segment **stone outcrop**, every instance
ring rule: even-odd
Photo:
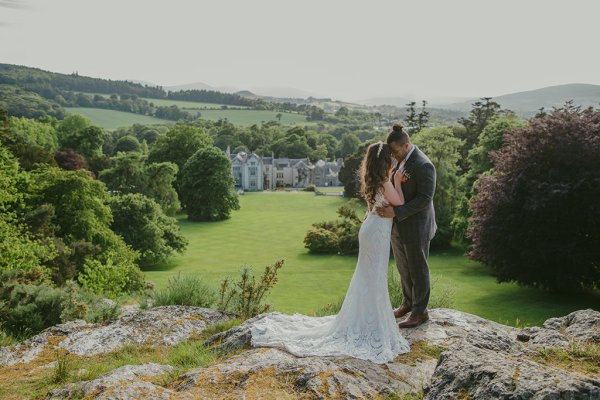
[[[600,400],[600,377],[591,370],[572,370],[563,366],[544,362],[538,355],[545,349],[570,349],[574,343],[600,344],[600,311],[581,310],[559,318],[551,318],[540,327],[520,329],[499,324],[470,314],[448,309],[430,310],[430,321],[416,328],[401,330],[411,345],[411,352],[399,356],[390,363],[380,365],[350,357],[297,357],[277,348],[250,348],[251,326],[265,315],[260,315],[226,331],[210,336],[204,343],[221,355],[216,360],[204,367],[192,369],[182,374],[174,374],[172,366],[150,363],[121,367],[93,380],[72,383],[50,391],[50,399],[82,398],[107,399],[251,399],[259,398],[318,399],[397,398],[411,393],[429,399],[577,399]],[[8,364],[35,359],[38,350],[56,342],[55,346],[80,355],[92,355],[129,344],[173,345],[203,331],[207,326],[227,319],[226,315],[216,311],[192,307],[160,307],[146,311],[128,310],[115,321],[104,326],[75,321],[51,328],[21,344],[0,350],[0,363]]]
[[[75,399],[83,398],[106,399],[133,399],[166,400],[172,398],[175,394],[170,390],[152,383],[145,379],[167,373],[173,370],[172,366],[153,363],[147,363],[138,365],[127,365],[116,369],[93,380],[73,383],[50,391],[48,398],[51,400],[62,399]]]
[[[148,345],[152,346],[167,345],[174,345],[204,331],[207,326],[229,319],[227,315],[214,310],[196,307],[172,306],[164,306],[146,310],[122,313],[117,319],[107,324],[89,324],[82,320],[73,321],[52,327],[33,337],[17,345],[0,349],[0,365],[10,365],[20,362],[28,362],[33,360],[44,351],[59,348],[80,356],[91,356],[116,350],[127,345]]]

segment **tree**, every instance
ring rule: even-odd
[[[231,172],[231,163],[227,156],[219,149],[215,147],[207,147],[199,150],[187,161],[182,171],[181,192],[183,193],[182,200],[188,212],[188,219],[195,221],[206,221],[228,219],[231,211],[239,209],[239,201],[234,189],[234,182]]]
[[[170,162],[164,162],[160,163],[151,163],[146,165],[146,171],[148,178],[148,183],[143,193],[147,196],[153,199],[159,204],[166,215],[170,216],[174,216],[181,208],[180,202],[176,191],[174,185],[178,170],[178,166]]]
[[[480,178],[472,204],[473,219],[471,231],[473,246],[470,257],[491,267],[499,281],[515,281],[522,284],[554,290],[564,290],[580,288],[597,288],[600,284],[600,270],[597,265],[600,258],[600,184],[600,111],[591,109],[582,110],[568,105],[544,117],[530,119],[526,126],[510,130],[505,134],[503,148],[492,154],[493,172]]]
[[[416,103],[416,102],[412,101],[406,104],[407,107],[406,112],[407,114],[404,119],[405,123],[408,128],[415,128],[418,124],[418,119],[415,107]]]
[[[171,162],[177,165],[179,172],[175,183],[175,187],[181,199],[181,193],[179,187],[182,176],[181,175],[183,167],[187,160],[200,149],[205,147],[212,146],[212,138],[206,134],[202,128],[187,124],[177,124],[172,128],[163,136],[159,137],[149,153],[148,158],[148,163],[167,162]]]
[[[40,165],[57,166],[53,153],[49,151],[45,148],[36,144],[19,144],[12,146],[12,153],[18,158],[20,166],[26,171],[30,171]]]
[[[344,186],[344,196],[356,198],[360,197],[360,183],[358,175],[358,172],[363,156],[369,144],[364,144],[353,154],[344,159],[344,165],[340,168],[339,175],[339,180]]]
[[[112,192],[116,192],[121,194],[138,193],[143,193],[148,185],[148,177],[146,172],[145,157],[140,153],[133,152],[129,153],[121,153],[111,159],[112,166],[100,172],[99,179],[106,184],[107,188]]]
[[[308,144],[305,136],[294,133],[287,135],[271,144],[271,149],[275,154],[276,157],[305,158],[309,158],[312,150]]]
[[[140,265],[145,266],[152,265],[167,259],[176,252],[182,253],[188,243],[182,235],[175,219],[164,214],[160,206],[153,200],[141,194],[112,195],[109,203],[113,216],[111,227],[115,232],[122,236],[126,243],[136,250],[140,252]]]
[[[56,151],[58,148],[58,141],[57,132],[54,126],[50,123],[46,123],[32,119],[11,117],[9,121],[10,130],[14,139],[15,143],[41,146],[48,151]]]
[[[430,114],[427,110],[426,112],[427,101],[423,100],[422,101],[422,107],[417,117],[417,131],[420,131],[426,127],[429,120]]]
[[[21,171],[17,162],[11,154],[0,144],[0,272],[8,270],[19,269],[25,270],[40,269],[43,263],[55,257],[54,249],[50,244],[35,240],[23,224],[19,223],[17,214],[23,207],[23,183],[27,181],[27,176]]]
[[[489,121],[499,113],[500,107],[498,103],[491,101],[491,97],[483,97],[481,100],[474,103],[468,117],[463,117],[458,119],[459,123],[464,126],[465,130],[456,132],[460,134],[459,138],[464,140],[464,144],[461,150],[461,167],[464,173],[468,168],[467,156],[470,149],[474,146],[483,130]]]
[[[460,158],[459,150],[462,144],[461,140],[454,137],[450,127],[436,127],[423,129],[419,134],[415,136],[413,141],[431,160],[436,168],[437,173],[435,194],[434,199],[434,205],[438,230],[432,242],[432,247],[442,247],[450,245],[453,235],[451,224],[453,218],[458,196],[458,162]]]
[[[59,141],[61,149],[72,149],[76,151],[87,159],[101,155],[102,151],[102,145],[106,137],[105,132],[100,128],[91,124],[90,120],[84,117],[77,115],[73,115],[65,118],[59,127]]]
[[[454,239],[466,247],[469,241],[467,234],[471,215],[469,204],[474,193],[474,185],[478,178],[492,169],[492,163],[490,153],[501,148],[504,136],[510,129],[522,125],[513,114],[505,116],[496,116],[486,125],[479,137],[477,144],[468,152],[468,170],[460,178],[459,185],[461,196],[458,201],[454,218],[452,222],[454,233]]]
[[[342,118],[350,116],[349,115],[349,110],[347,107],[343,106],[336,111],[335,115]]]
[[[141,152],[141,145],[138,139],[134,136],[130,135],[126,135],[117,140],[115,148],[115,152]]]
[[[146,157],[140,153],[132,152],[128,153],[121,153],[112,158],[112,167],[102,170],[98,178],[105,183],[110,191],[122,194],[138,193],[143,194],[155,200],[162,208],[167,215],[173,216],[180,208],[179,198],[173,186],[177,173],[178,169],[176,165],[170,162],[152,163],[146,164]]]
[[[54,158],[58,166],[63,169],[68,170],[76,170],[85,169],[89,168],[82,156],[72,149],[67,149],[64,151],[58,151],[54,153]]]
[[[324,144],[319,144],[315,150],[312,153],[310,158],[314,161],[323,160],[327,160],[328,156],[327,146]]]
[[[342,157],[346,157],[356,152],[359,147],[361,143],[357,136],[351,133],[346,133],[348,134],[343,135],[339,144],[339,152]]]

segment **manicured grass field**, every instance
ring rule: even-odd
[[[287,260],[279,275],[279,280],[269,299],[275,309],[285,312],[310,313],[328,303],[335,301],[345,294],[356,263],[356,257],[310,255],[303,245],[303,237],[313,222],[336,219],[336,209],[347,200],[336,196],[317,196],[308,192],[265,192],[246,194],[240,197],[241,210],[233,212],[231,219],[222,222],[196,223],[180,218],[181,229],[190,242],[185,254],[175,258],[167,265],[146,272],[147,279],[155,282],[158,287],[164,287],[169,277],[180,272],[184,274],[198,274],[216,286],[225,275],[237,277],[239,266],[243,264],[253,265],[259,275],[265,266],[283,257]],[[430,257],[432,274],[437,280],[436,291],[448,286],[454,293],[454,308],[479,315],[486,318],[509,324],[539,324],[549,317],[562,315],[580,308],[600,308],[600,298],[592,295],[554,295],[512,284],[498,284],[486,268],[466,258],[458,251],[435,253]]]
[[[172,121],[133,113],[94,108],[72,107],[65,108],[69,114],[80,114],[89,118],[97,125],[109,130],[133,125],[134,124],[173,124],[176,122]]]

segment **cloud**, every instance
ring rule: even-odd
[[[17,0],[0,0],[0,8],[1,8],[23,9],[28,8],[28,6],[25,1]]]

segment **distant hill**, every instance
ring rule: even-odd
[[[224,93],[232,94],[240,91],[240,89],[236,87],[232,86],[214,86],[207,84],[203,82],[195,82],[193,83],[183,84],[179,85],[165,86],[164,89],[169,92],[196,90],[214,91]]]
[[[549,109],[562,106],[567,100],[573,100],[574,104],[585,107],[590,106],[598,106],[600,103],[600,85],[586,84],[568,84],[546,87],[534,90],[519,92],[493,97],[494,101],[500,104],[502,108],[508,109],[518,112],[529,114],[533,113],[542,107]],[[446,106],[448,109],[463,110],[470,109],[472,103],[479,99],[473,99],[468,101],[451,104]]]
[[[375,98],[370,98],[358,101],[356,103],[367,106],[388,105],[400,107],[403,107],[412,100],[402,97],[373,97]]]
[[[253,87],[249,89],[258,95],[266,97],[285,98],[295,98],[304,99],[316,96],[312,93],[299,89],[291,87],[277,86],[263,86],[259,87]]]

